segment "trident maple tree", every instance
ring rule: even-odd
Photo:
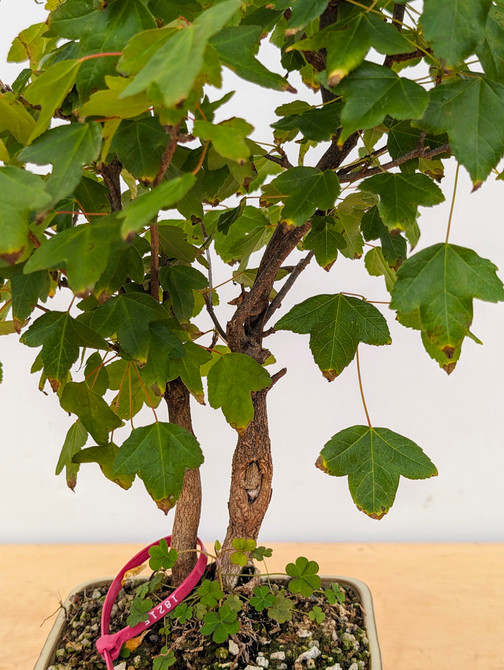
[[[0,100],[0,309],[2,333],[18,333],[23,344],[38,350],[32,370],[57,394],[63,410],[75,416],[57,466],[73,489],[81,463],[98,463],[106,477],[126,489],[137,476],[163,512],[175,507],[172,546],[178,550],[195,548],[201,497],[200,468],[206,436],[192,434],[190,397],[221,412],[238,434],[232,467],[228,527],[221,556],[236,538],[256,539],[271,496],[272,465],[266,399],[285,372],[274,365],[275,330],[307,334],[314,362],[331,382],[358,356],[359,345],[389,345],[391,340],[383,310],[360,295],[320,292],[282,314],[282,302],[311,261],[330,271],[339,258],[353,259],[372,275],[383,276],[398,321],[418,331],[428,355],[447,372],[453,371],[471,327],[474,300],[503,301],[504,289],[493,264],[472,250],[450,244],[449,231],[435,245],[417,252],[419,207],[432,207],[446,199],[440,186],[448,159],[468,172],[476,190],[494,172],[504,152],[504,124],[499,123],[504,103],[504,3],[500,0],[427,0],[423,3],[375,0],[47,0],[48,21],[28,27],[13,41],[8,60],[28,64],[13,83],[2,86]],[[436,468],[416,443],[388,428],[376,427],[369,425],[345,427],[319,448],[318,466],[330,475],[347,476],[354,503],[369,516],[381,518],[392,505],[401,476],[419,480],[436,475]],[[284,90],[286,98],[272,119],[269,144],[252,141],[255,118],[228,118],[226,107],[233,91],[220,91],[225,68],[256,86],[258,96]],[[225,263],[236,288],[232,317],[223,320],[211,267]],[[196,561],[194,553],[182,553],[173,571],[178,584]],[[265,65],[257,56],[263,39],[276,46],[277,62]],[[134,428],[131,419],[144,405],[152,409],[152,423]],[[303,85],[320,93],[313,105],[294,96]],[[65,312],[52,308],[51,297],[68,296]],[[229,563],[222,572],[230,579],[241,567]]]

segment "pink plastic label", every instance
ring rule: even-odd
[[[103,606],[101,622],[101,635],[96,644],[97,650],[104,659],[108,670],[113,670],[113,661],[118,657],[122,646],[126,641],[135,637],[164,617],[192,591],[202,576],[207,564],[207,556],[202,542],[198,539],[198,543],[201,550],[197,563],[192,571],[179,587],[159,604],[149,611],[147,620],[132,627],[127,627],[118,632],[111,635],[109,633],[109,625],[112,608],[119,592],[122,587],[122,580],[126,572],[148,560],[150,548],[159,544],[160,540],[152,543],[136,554],[122,569],[110,586]],[[171,535],[164,538],[169,546],[171,541]]]

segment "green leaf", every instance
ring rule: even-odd
[[[237,633],[240,628],[240,623],[237,619],[237,612],[227,604],[223,604],[217,612],[208,612],[204,617],[204,624],[201,629],[201,635],[211,635],[214,642],[218,644],[225,642],[229,636]]]
[[[111,246],[111,254],[114,258],[114,264],[108,263],[104,272],[100,277],[94,288],[94,294],[100,300],[105,293],[109,296],[120,290],[129,278],[135,283],[140,284],[144,279],[144,266],[142,257],[138,249],[134,246],[123,247],[122,243]]]
[[[65,439],[57,464],[55,474],[59,475],[65,467],[66,471],[66,478],[67,486],[73,491],[75,487],[77,479],[77,475],[79,468],[79,463],[73,460],[79,453],[82,448],[86,443],[88,435],[87,431],[81,422],[78,419],[70,428],[67,433]]]
[[[446,0],[442,3],[435,0],[425,0],[421,23],[425,39],[432,45],[435,55],[444,60],[448,66],[455,66],[472,53],[477,44],[483,39],[487,17],[491,4],[491,0]]]
[[[116,334],[121,348],[124,352],[140,363],[146,363],[150,342],[150,323],[154,321],[161,321],[167,318],[167,312],[148,294],[130,292],[109,299],[92,312],[83,315],[78,318],[89,324],[90,327],[106,337]]]
[[[336,229],[341,235],[345,243],[341,250],[342,255],[350,259],[357,259],[361,257],[364,249],[364,241],[360,229],[362,217],[362,212],[354,209],[349,214],[341,209],[337,209],[334,217]]]
[[[157,395],[161,396],[165,390],[166,383],[170,376],[171,362],[174,359],[180,359],[184,357],[186,352],[180,340],[175,333],[171,331],[169,325],[162,321],[154,321],[149,324],[150,338],[149,351],[147,361],[144,367],[140,370],[142,378],[150,388],[152,388]]]
[[[366,212],[362,218],[362,231],[366,240],[371,240],[380,239],[382,247],[382,253],[388,264],[396,269],[407,256],[407,243],[403,236],[396,230],[392,233],[383,223],[379,215],[378,207],[375,205]]]
[[[312,219],[311,230],[302,242],[305,249],[313,250],[317,263],[326,270],[330,270],[338,254],[338,250],[345,247],[346,243],[342,235],[337,229],[334,218],[314,216]]]
[[[418,128],[413,128],[409,121],[393,121],[389,126],[389,130],[387,138],[387,148],[392,158],[396,159],[418,148],[421,139],[422,131]],[[448,143],[448,138],[446,134],[436,136],[432,135],[425,135],[423,139],[423,146],[432,150]],[[401,172],[414,172],[418,168],[419,160],[417,157],[399,165]]]
[[[129,420],[142,409],[145,404],[153,408],[157,407],[161,399],[161,395],[155,395],[151,390],[146,388],[142,380],[136,363],[132,361],[127,361],[122,359],[111,363],[107,366],[110,388],[119,391],[113,400],[111,406],[118,417],[122,419]]]
[[[295,167],[286,170],[272,181],[271,185],[282,195],[285,205],[282,211],[282,219],[297,226],[303,225],[313,214],[316,209],[327,210],[331,209],[340,191],[339,180],[335,173],[331,171],[324,172],[312,167]]]
[[[179,623],[183,625],[184,624],[193,617],[193,613],[194,609],[186,603],[182,603],[175,608],[172,613],[172,617],[178,620]]]
[[[293,0],[292,5],[292,12],[288,22],[288,28],[285,34],[290,35],[294,34],[313,20],[319,17],[326,8],[328,4],[328,0]]]
[[[251,597],[249,602],[256,611],[260,612],[268,608],[272,607],[275,601],[275,596],[271,593],[269,587],[266,585],[264,585],[259,587],[255,587],[253,590],[254,596]]]
[[[256,57],[263,31],[261,25],[241,25],[222,29],[210,40],[210,44],[217,52],[222,63],[243,79],[250,81],[260,86],[277,90],[288,90],[292,88],[282,76],[267,69]]]
[[[47,182],[47,189],[53,197],[54,204],[72,192],[81,180],[83,165],[89,164],[97,158],[100,150],[102,136],[99,124],[76,123],[60,126],[48,131],[34,141],[32,145],[24,148],[19,155],[19,159],[23,162],[30,162],[39,165],[53,164],[53,171]]]
[[[327,104],[320,108],[313,108],[305,103],[299,113],[290,113],[277,122],[272,124],[272,127],[278,130],[288,130],[299,129],[305,138],[311,140],[319,142],[329,140],[336,132],[339,126],[339,110],[340,106],[336,104]],[[275,109],[275,113],[280,114],[280,110],[287,105]]]
[[[106,75],[105,77],[106,89],[97,91],[91,95],[90,99],[79,108],[79,115],[83,117],[98,116],[126,119],[135,117],[147,111],[152,104],[146,95],[142,93],[119,100],[119,97],[128,84],[128,79],[121,77]]]
[[[254,549],[251,553],[251,558],[255,560],[262,561],[267,558],[272,556],[272,549],[264,546],[259,546]]]
[[[97,446],[84,449],[73,456],[72,462],[80,464],[85,463],[97,463],[102,471],[105,477],[127,491],[131,486],[135,477],[130,475],[113,475],[113,463],[120,448],[113,443],[109,443],[103,446]]]
[[[108,444],[108,432],[123,425],[121,421],[108,406],[106,402],[97,394],[90,390],[85,383],[68,382],[65,386],[60,401],[62,408],[68,412],[76,414],[86,429],[100,446]]]
[[[170,137],[162,126],[157,118],[153,116],[145,116],[139,119],[122,121],[111,142],[109,154],[116,155],[127,170],[139,181],[151,182],[159,171],[164,151],[169,143]],[[128,99],[120,100],[119,105],[126,104]]]
[[[305,597],[310,597],[314,591],[320,588],[321,580],[318,574],[319,566],[315,561],[310,561],[304,557],[298,557],[295,563],[289,563],[286,567],[286,573],[293,578],[289,582],[289,590],[294,594],[299,593]]]
[[[161,654],[153,657],[153,670],[168,670],[168,668],[175,664],[177,659],[173,650],[169,650],[166,646],[161,649]]]
[[[394,72],[388,68],[369,62],[364,62],[360,67],[350,74],[340,83],[335,91],[344,97],[345,103],[341,116],[343,129],[338,140],[340,146],[354,131],[376,127],[382,123],[387,115],[399,120],[410,119],[421,119],[429,101],[429,94],[418,84],[406,78],[401,78]]]
[[[22,62],[29,59],[30,64],[30,68],[35,69],[43,55],[49,51],[52,51],[56,44],[56,40],[46,38],[47,25],[44,23],[36,23],[21,31],[17,37],[13,41],[7,57],[7,62]]]
[[[170,208],[188,192],[195,183],[195,176],[189,173],[182,175],[160,185],[156,188],[136,198],[126,207],[116,215],[121,221],[121,234],[125,239],[130,236],[132,232],[137,232],[142,229],[145,225],[149,224],[158,213],[160,209],[166,209]]]
[[[430,94],[430,103],[420,124],[423,128],[436,132],[447,131],[451,150],[457,159],[468,171],[475,187],[479,186],[498,163],[504,152],[504,129],[501,124],[496,124],[495,119],[502,109],[504,102],[504,85],[478,77],[464,79],[459,79],[434,88]]]
[[[161,221],[158,224],[158,231],[160,247],[162,251],[170,259],[176,259],[185,261],[190,263],[195,260],[198,253],[198,248],[192,245],[187,242],[187,235],[182,229]]]
[[[51,380],[56,388],[66,381],[67,375],[71,367],[78,359],[80,346],[107,350],[108,346],[104,339],[85,324],[78,321],[65,312],[52,311],[45,313],[33,322],[29,329],[22,335],[21,341],[29,347],[35,347],[42,346],[41,358],[45,375]]]
[[[247,565],[248,559],[247,554],[255,549],[256,545],[256,541],[252,539],[242,538],[234,538],[232,541],[232,545],[237,551],[231,553],[230,556],[231,563],[244,567]]]
[[[261,248],[268,241],[271,236],[270,222],[262,212],[255,207],[249,206],[245,206],[242,213],[233,223],[226,234],[218,230],[215,234],[215,249],[223,261],[226,263],[242,259],[244,264],[247,262],[250,255],[256,250]]]
[[[75,83],[81,64],[80,60],[63,60],[53,65],[43,72],[24,92],[24,96],[29,103],[35,105],[40,105],[42,108],[36,123],[28,140],[28,145],[46,130],[49,126],[54,113],[61,105]]]
[[[177,425],[167,423],[157,422],[157,423],[135,429],[121,447],[114,463],[114,474],[137,474],[143,481],[149,494],[156,503],[158,507],[166,513],[173,507],[180,493],[186,469],[198,468],[203,462],[203,456],[197,440],[190,432]]]
[[[63,4],[52,14],[50,22],[50,33],[71,39],[79,40],[80,48],[79,55],[86,56],[92,54],[118,52],[122,50],[130,38],[143,30],[156,28],[155,19],[141,0],[124,0],[120,2],[110,2],[103,6],[96,6],[84,0],[74,0]],[[85,60],[82,64],[76,83],[81,99],[85,99],[94,91],[103,86],[105,76],[115,74],[115,67],[118,57],[107,56]]]
[[[370,275],[377,276],[384,276],[387,290],[391,291],[396,280],[396,273],[393,267],[392,268],[384,258],[381,248],[375,247],[366,253],[364,262],[367,270]]]
[[[323,48],[326,50],[326,75],[328,86],[334,87],[353,70],[359,66],[372,46],[379,52],[383,54],[392,54],[407,53],[414,50],[410,44],[393,25],[385,20],[385,16],[380,16],[370,12],[363,12],[354,11],[351,15],[334,24],[330,25],[316,33],[310,38],[304,39],[291,45],[287,50],[317,51]]]
[[[170,569],[174,566],[177,559],[177,550],[168,547],[167,540],[163,538],[160,541],[158,545],[155,545],[149,548],[148,552],[150,557],[149,566],[151,570],[156,571],[162,569],[166,570]]]
[[[245,140],[248,135],[254,128],[243,119],[235,117],[215,125],[207,121],[199,120],[195,121],[194,125],[193,134],[203,140],[210,140],[216,152],[223,157],[236,161],[239,163],[244,163],[250,155],[251,151]]]
[[[51,201],[51,195],[46,191],[44,182],[39,177],[17,167],[8,166],[0,168],[0,258],[12,264],[21,256],[28,242],[28,228],[30,220],[30,212],[40,210],[48,206]]]
[[[325,614],[319,606],[314,606],[308,615],[310,620],[320,624],[325,620],[326,616]]]
[[[343,604],[345,600],[345,592],[339,584],[333,582],[330,584],[330,588],[325,589],[324,592],[329,604],[334,605],[337,601],[339,604]]]
[[[31,115],[21,102],[17,98],[13,92],[8,92],[0,95],[0,134],[7,130],[21,144],[26,144],[30,136],[36,123],[35,119]]]
[[[397,310],[399,318],[404,323],[403,317],[417,312],[417,323],[413,326],[423,330],[428,341],[444,358],[444,363],[450,372],[453,368],[453,364],[458,357],[463,340],[470,333],[469,329],[473,318],[473,302],[475,298],[491,302],[504,301],[504,286],[496,274],[496,267],[489,261],[480,257],[473,251],[459,246],[440,243],[419,252],[403,263],[397,274],[397,281],[392,293],[391,307]],[[408,322],[404,325],[412,325]]]
[[[223,211],[219,216],[217,222],[217,230],[227,236],[229,232],[230,226],[238,220],[243,214],[246,204],[246,199],[242,198],[239,205],[237,207]]]
[[[48,297],[50,286],[50,280],[49,273],[44,270],[34,273],[28,275],[24,274],[24,264],[19,264],[14,267],[10,277],[12,296],[12,312],[13,318],[21,323],[30,315],[37,304],[39,300],[45,301]]]
[[[242,0],[226,0],[205,11],[190,25],[186,25],[165,41],[133,79],[121,95],[122,98],[146,91],[149,96],[161,100],[166,107],[174,107],[187,98],[193,88],[195,80],[204,64],[204,54],[208,40],[221,29],[240,7]]]
[[[420,447],[410,440],[386,428],[374,428],[367,426],[354,426],[338,432],[324,447],[317,463],[318,468],[333,476],[347,476],[351,495],[358,508],[373,518],[380,519],[385,515],[393,504],[401,475],[410,479],[423,479],[438,475],[436,468]]]
[[[271,384],[271,378],[269,374],[262,366],[249,356],[238,353],[224,354],[213,366],[208,374],[208,392],[210,405],[215,409],[221,407],[225,417],[229,424],[241,434],[255,416],[250,392],[262,390]]]
[[[133,36],[125,47],[117,65],[117,69],[120,73],[129,74],[136,74],[148,63],[150,59],[165,41],[179,31],[177,27],[173,25],[166,25],[163,27],[144,31]],[[125,86],[130,83],[131,79],[125,79]]]
[[[110,255],[111,245],[120,241],[119,232],[119,223],[112,217],[103,218],[99,223],[79,225],[60,232],[36,249],[25,265],[25,272],[29,273],[44,269],[52,269],[65,268],[69,284],[76,295],[86,295],[94,286],[106,268]]]
[[[221,590],[219,582],[206,579],[202,583],[198,588],[196,592],[200,597],[201,602],[209,607],[215,607],[219,601],[224,597],[224,592]]]
[[[204,348],[192,342],[187,342],[183,345],[185,352],[185,356],[180,359],[173,360],[170,365],[169,381],[173,380],[180,376],[186,386],[200,404],[204,404],[204,399],[203,388],[201,378],[200,367],[211,360],[211,354]]]
[[[133,627],[140,623],[146,622],[149,620],[148,613],[154,606],[154,602],[149,598],[145,599],[135,598],[131,604],[130,614],[128,615],[127,622],[127,626]]]
[[[391,344],[390,334],[384,317],[374,306],[362,300],[341,294],[313,296],[292,308],[275,326],[275,330],[290,330],[297,333],[310,334],[310,347],[316,363],[329,381],[333,381],[353,359],[359,342],[375,345]]]
[[[359,187],[363,191],[369,191],[380,196],[378,208],[382,222],[391,230],[399,229],[404,230],[408,233],[416,221],[418,213],[418,206],[433,206],[444,201],[444,196],[440,188],[429,178],[425,175],[417,173],[410,174],[394,173],[382,173],[364,180]]]
[[[500,82],[504,82],[504,6],[497,5],[491,7],[487,19],[483,41],[477,46],[476,53],[489,79]]]
[[[159,275],[162,287],[169,292],[174,313],[178,320],[182,322],[187,322],[192,315],[194,307],[194,298],[193,291],[208,287],[208,280],[203,274],[194,268],[188,266],[176,265],[161,268]]]
[[[84,369],[85,380],[89,388],[100,395],[103,396],[109,387],[109,382],[107,369],[103,362],[103,358],[97,350],[87,359],[85,370]]]
[[[274,603],[267,609],[268,617],[274,620],[281,624],[291,620],[292,618],[292,610],[294,607],[294,602],[287,597],[281,591],[274,595]]]

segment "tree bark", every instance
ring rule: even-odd
[[[197,535],[200,518],[202,494],[200,473],[199,468],[186,470],[181,493],[176,504],[171,546],[179,552],[179,556],[172,570],[172,586],[179,586],[193,568],[197,560],[197,555],[195,551],[197,544]],[[194,434],[192,427],[190,404],[190,393],[180,378],[166,384],[165,398],[168,408],[170,422],[179,425]]]
[[[251,394],[254,407],[254,418],[244,432],[238,439],[233,458],[231,483],[228,507],[229,511],[229,523],[220,560],[220,566],[225,586],[232,588],[236,583],[241,567],[231,563],[230,558],[232,539],[237,538],[257,539],[262,522],[270,501],[272,492],[271,486],[273,471],[267,415],[266,398],[268,389]]]

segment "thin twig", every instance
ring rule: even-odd
[[[450,209],[446,235],[445,243],[448,244],[451,227],[453,213],[457,190],[458,181],[460,164],[457,162],[454,185],[453,189],[452,200]]]
[[[382,155],[388,151],[388,146],[386,145],[382,147],[371,152],[365,156],[337,170],[336,174],[339,176],[347,174],[354,169],[360,165],[369,164],[373,158],[376,158]]]
[[[159,170],[152,184],[152,188],[156,188],[162,181],[170,164],[177,147],[178,138],[178,134],[180,127],[180,123],[175,126],[171,126],[168,132],[170,140],[164,151]]]
[[[157,222],[153,222],[150,227],[151,249],[150,286],[150,295],[157,301],[159,301],[159,290],[160,286],[159,279],[159,235]],[[159,170],[152,184],[152,189],[158,187],[162,182],[170,164],[177,147],[178,135],[180,124],[170,127],[168,132],[170,139],[164,151]]]
[[[399,32],[401,32],[404,19],[405,9],[405,5],[403,4],[395,3],[393,12],[392,23]],[[384,66],[390,68],[394,62],[393,57],[389,55],[387,55],[384,61]]]
[[[207,245],[205,252],[206,259],[208,264],[208,278],[209,286],[208,291],[203,294],[204,299],[208,314],[215,326],[217,332],[224,341],[227,342],[227,338],[226,333],[220,324],[214,311],[212,302],[214,289],[213,284],[213,280],[212,261],[209,248]],[[205,243],[208,241],[209,237],[204,226],[203,222],[200,223]]]
[[[358,346],[356,352],[356,360],[358,379],[361,398],[368,425],[371,429],[372,426],[367,407],[364,394],[363,389],[361,374],[359,357]]]
[[[150,225],[150,234],[151,242],[150,240],[151,254],[150,279],[150,294],[158,303],[159,299],[159,290],[160,286],[159,277],[159,235],[157,221]]]
[[[282,368],[282,369],[271,376],[271,380],[272,380],[271,386],[275,385],[287,372],[287,368]]]
[[[302,272],[310,262],[314,255],[314,251],[310,251],[294,268],[280,290],[270,304],[266,313],[264,321],[265,325],[273,314],[281,305],[286,295]]]

